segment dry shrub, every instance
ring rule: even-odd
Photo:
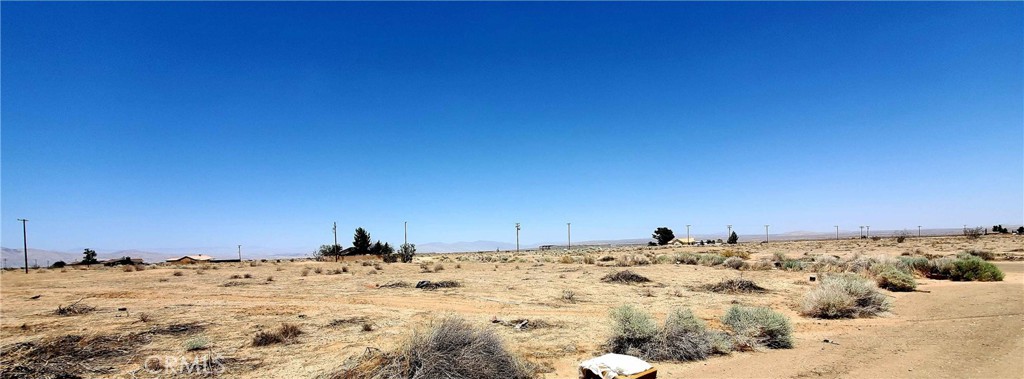
[[[723,255],[722,256],[727,258],[736,257],[746,260],[750,257],[751,253],[745,251],[729,250],[725,250],[719,254]]]
[[[721,255],[713,253],[703,253],[698,255],[698,264],[701,265],[710,267],[720,265],[725,262],[726,258]]]
[[[229,276],[229,279],[242,279],[242,276],[237,274],[236,274]]]
[[[122,364],[124,357],[134,355],[139,347],[149,342],[149,334],[138,334],[85,336],[77,335],[65,335],[45,338],[35,341],[22,342],[2,347],[0,351],[4,364],[0,366],[0,377],[7,378],[79,378],[83,376],[94,377],[108,377],[112,366]]]
[[[131,265],[123,265],[122,267],[122,271],[125,272],[132,272],[136,271],[136,270],[135,266]]]
[[[247,273],[243,275],[244,280],[245,279],[249,279],[253,278],[252,274]]]
[[[723,266],[739,270],[745,268],[747,265],[742,258],[736,257],[729,257],[723,262]]]
[[[916,289],[916,283],[912,275],[903,271],[898,270],[894,268],[888,268],[875,275],[876,281],[879,287],[896,292],[908,292]]]
[[[668,315],[662,327],[659,329],[649,314],[628,304],[611,310],[611,317],[613,322],[612,334],[607,343],[607,347],[611,352],[637,356],[643,359],[659,361],[685,361],[702,360],[715,353],[727,354],[731,349],[731,343],[726,335],[720,332],[708,330],[704,322],[696,318],[689,309],[681,308],[673,309]]]
[[[564,264],[571,264],[575,263],[575,261],[572,256],[566,255],[564,255],[560,257],[558,262]]]
[[[318,266],[314,268],[313,272],[317,274],[322,274],[323,272],[323,268],[319,266]]]
[[[445,281],[421,281],[417,283],[416,288],[431,290],[439,288],[456,288],[462,286],[460,282],[456,281],[447,280]]]
[[[533,377],[534,371],[530,365],[508,351],[499,337],[490,329],[475,327],[460,318],[452,316],[443,319],[424,332],[416,333],[395,351],[364,355],[332,375],[331,378],[362,379],[436,378],[465,379],[487,378],[524,379]]]
[[[311,270],[309,267],[304,267],[301,272],[301,276],[305,277],[308,276]]]
[[[765,258],[763,258],[758,260],[749,262],[746,267],[747,270],[755,271],[759,271],[770,270],[774,268],[774,262]]]
[[[364,316],[358,316],[354,317],[340,319],[335,319],[331,321],[328,325],[330,327],[336,327],[357,324],[361,324],[368,323],[369,319]]]
[[[174,276],[175,276],[179,277],[184,275],[185,274],[181,271],[175,271],[171,274]]]
[[[273,344],[290,342],[303,333],[300,328],[296,325],[288,323],[284,323],[275,331],[259,331],[254,337],[252,343],[253,346],[265,346]]]
[[[607,282],[630,283],[635,283],[650,282],[649,279],[641,275],[635,273],[629,270],[620,271],[606,275],[600,280]]]
[[[404,281],[392,281],[394,282],[389,282],[378,286],[377,288],[406,288],[411,286],[410,284]]]
[[[701,289],[708,291],[720,293],[762,293],[768,291],[751,280],[743,279],[727,279],[714,284],[710,284],[702,286]]]
[[[810,271],[820,273],[832,273],[845,272],[847,268],[836,256],[817,256],[811,263],[804,265],[804,269]]]
[[[971,249],[963,252],[969,255],[975,256],[983,260],[988,261],[995,260],[995,254],[989,251]]]
[[[680,264],[695,265],[699,264],[699,259],[698,255],[691,253],[683,253],[679,254],[676,254],[674,257],[675,262]]]
[[[825,276],[819,286],[806,294],[803,303],[801,313],[806,316],[820,318],[846,318],[867,317],[888,311],[891,307],[891,303],[885,295],[878,291],[874,284],[861,276],[847,273]]]
[[[574,291],[566,289],[562,291],[561,300],[568,303],[575,303],[576,301],[576,294]]]
[[[792,326],[786,316],[769,308],[732,306],[722,318],[722,323],[734,331],[737,343],[742,343],[747,348],[765,347],[774,349],[781,348],[792,348]]]
[[[616,266],[622,267],[626,267],[648,265],[652,263],[646,256],[640,255],[625,255],[620,257],[616,261]]]
[[[65,307],[59,305],[55,313],[56,315],[63,316],[81,315],[93,312],[96,308],[91,306],[80,303],[81,299],[79,301],[71,304]]]

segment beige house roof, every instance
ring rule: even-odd
[[[692,238],[675,238],[672,240],[667,243],[669,244],[691,244],[695,242],[694,238],[690,237]]]

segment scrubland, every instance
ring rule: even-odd
[[[994,235],[971,239],[963,237],[890,238],[707,246],[585,248],[566,251],[507,253],[418,254],[412,263],[334,262],[275,260],[200,265],[72,268],[3,272],[0,276],[0,348],[2,377],[338,377],[400,377],[418,369],[424,378],[471,371],[511,377],[574,378],[577,362],[614,350],[649,358],[663,377],[1023,377],[1024,368],[1024,236]]]

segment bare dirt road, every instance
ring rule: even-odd
[[[1024,378],[1024,262],[1001,262],[997,264],[1006,274],[1004,282],[955,282],[920,279],[919,292],[891,294],[896,297],[893,315],[883,318],[848,320],[798,320],[795,349],[751,354],[734,354],[729,357],[665,368],[666,377],[728,378]]]

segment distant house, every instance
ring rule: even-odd
[[[208,263],[214,262],[214,258],[210,256],[202,254],[196,255],[188,255],[178,258],[167,259],[167,263],[182,264]]]
[[[695,241],[693,238],[675,238],[668,242],[668,245],[693,245]]]
[[[540,247],[539,245],[539,250],[550,250],[555,246],[553,245],[541,245]]]

